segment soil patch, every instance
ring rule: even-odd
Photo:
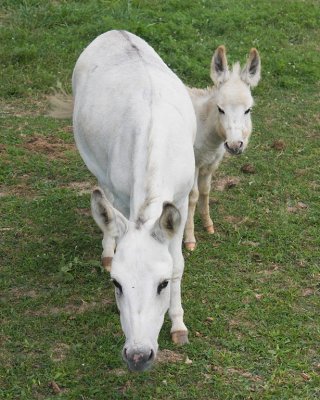
[[[45,316],[63,314],[73,315],[77,315],[82,314],[88,311],[90,311],[96,308],[100,308],[104,306],[109,305],[114,303],[114,301],[110,299],[102,299],[98,301],[94,301],[89,303],[84,301],[80,304],[68,304],[62,307],[58,307],[46,308],[38,310],[28,310],[25,314],[27,315],[40,317]]]
[[[76,151],[76,148],[74,144],[66,143],[62,140],[56,137],[47,137],[35,135],[36,136],[28,137],[26,141],[22,146],[29,151],[44,154],[50,159],[64,159],[66,158],[64,153],[67,151]]]

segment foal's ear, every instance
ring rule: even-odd
[[[113,207],[107,199],[101,188],[97,187],[97,188],[93,190],[91,197],[91,208],[93,217],[95,221],[102,231],[103,232],[114,238],[122,237],[128,228],[128,220],[118,211]]]
[[[249,56],[247,62],[245,66],[241,72],[241,79],[251,87],[253,87],[257,86],[261,76],[261,63],[259,54],[257,50],[258,49],[252,48],[250,51]]]
[[[221,45],[216,50],[212,58],[210,76],[213,81],[217,86],[227,80],[229,76],[229,73],[225,46]]]
[[[168,202],[163,202],[163,208],[162,213],[158,220],[155,223],[151,234],[157,241],[163,242],[167,239],[172,238],[177,231],[181,224],[181,216],[179,211],[173,204]]]

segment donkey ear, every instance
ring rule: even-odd
[[[101,230],[105,233],[114,238],[122,237],[128,228],[128,220],[118,211],[110,204],[103,192],[101,188],[97,187],[99,188],[94,189],[91,196],[91,208],[93,217],[95,221]]]
[[[250,51],[249,56],[247,62],[245,66],[241,72],[241,79],[251,87],[253,87],[257,86],[261,76],[261,64],[260,57],[258,51],[254,48],[253,47]]]
[[[212,58],[210,76],[213,81],[216,85],[218,85],[222,83],[228,79],[229,73],[225,47],[221,44],[216,50]]]
[[[163,202],[163,208],[162,213],[158,220],[155,223],[151,234],[157,241],[163,242],[167,239],[172,238],[177,231],[181,224],[181,216],[179,211],[173,204],[168,202]]]

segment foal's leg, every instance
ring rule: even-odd
[[[209,197],[211,186],[212,168],[200,168],[199,173],[198,181],[199,193],[200,193],[199,198],[199,210],[203,226],[208,233],[212,234],[214,231],[213,223],[210,217],[209,210]]]
[[[184,232],[184,244],[186,249],[189,250],[193,251],[195,249],[196,245],[196,241],[194,233],[194,215],[199,196],[198,185],[198,169],[196,168],[194,184],[189,196],[188,213],[187,220]]]

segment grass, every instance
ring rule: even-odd
[[[280,2],[273,0],[254,2],[245,0],[193,1],[36,1],[19,1],[4,1],[0,16],[2,87],[1,94],[0,181],[0,291],[1,295],[0,368],[0,397],[4,399],[210,399],[215,400],[244,399],[309,400],[320,398],[320,338],[319,323],[320,289],[319,124],[320,40],[318,0]],[[160,335],[160,349],[166,349],[161,361],[150,372],[138,375],[127,372],[119,356],[124,340],[109,278],[100,268],[101,236],[89,213],[89,192],[95,182],[83,164],[74,146],[69,121],[58,121],[45,117],[45,95],[60,83],[70,91],[70,79],[73,66],[82,49],[98,34],[113,28],[127,29],[145,38],[188,85],[202,87],[210,84],[208,69],[213,51],[219,44],[225,44],[230,54],[230,61],[244,61],[250,47],[257,47],[262,55],[263,79],[254,93],[256,100],[253,119],[255,129],[248,150],[241,158],[227,158],[219,169],[215,183],[218,188],[226,177],[239,179],[237,185],[229,189],[212,191],[212,214],[216,229],[216,235],[208,236],[202,231],[198,217],[196,221],[198,248],[193,254],[185,253],[186,267],[183,283],[183,300],[186,322],[190,330],[190,344],[179,349],[171,343],[169,335],[170,323],[166,320]],[[245,162],[253,165],[255,173],[246,175],[240,169]]]

